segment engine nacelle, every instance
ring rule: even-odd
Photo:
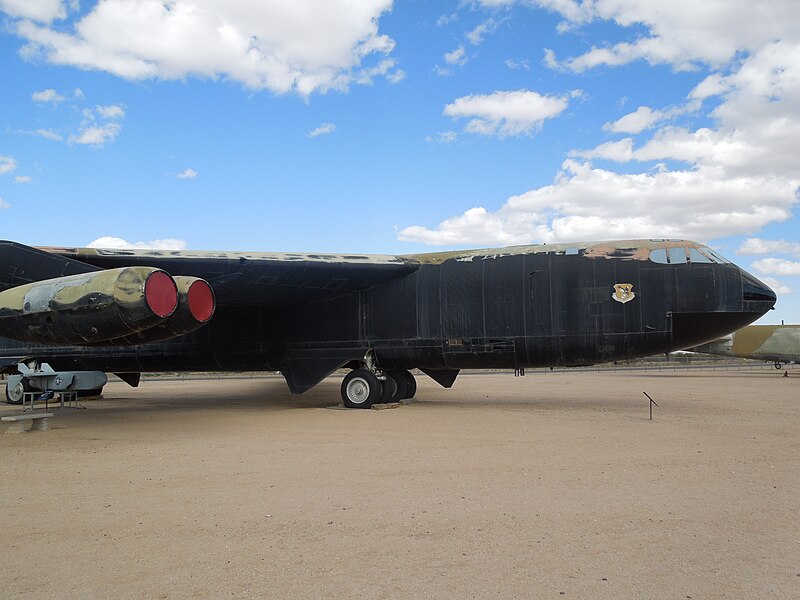
[[[86,345],[122,337],[148,329],[162,323],[175,312],[178,304],[177,284],[170,275],[160,269],[136,266],[94,272],[35,282],[0,292],[0,336],[26,342],[62,345]]]
[[[173,276],[178,292],[178,306],[174,313],[162,322],[146,330],[120,338],[97,343],[100,345],[129,346],[158,342],[169,339],[189,333],[198,329],[207,323],[213,315],[215,310],[215,297],[211,286],[203,279],[187,276]]]

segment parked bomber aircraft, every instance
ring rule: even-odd
[[[579,366],[669,352],[703,343],[748,324],[772,308],[777,296],[767,286],[702,244],[676,240],[637,240],[515,247],[399,256],[38,248],[0,241],[0,337],[0,370],[14,374],[19,362],[34,368],[47,362],[55,370],[91,370],[116,373],[135,386],[140,372],[280,370],[293,393],[304,393],[341,366],[352,369],[342,382],[342,398],[347,407],[369,407],[372,403],[413,396],[417,385],[409,370],[417,367],[445,387],[451,387],[460,369],[488,368],[511,369],[545,366]],[[17,403],[29,382],[16,374],[16,384],[7,386],[6,399]]]
[[[717,355],[729,356],[774,362],[776,369],[780,369],[783,363],[800,362],[800,325],[751,325],[738,330],[728,335],[704,344],[688,348],[689,351]]]

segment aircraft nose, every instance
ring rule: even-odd
[[[740,268],[742,284],[742,300],[746,307],[749,302],[754,304],[748,308],[753,308],[752,312],[760,312],[759,316],[769,310],[773,307],[777,299],[775,292],[768,286],[744,270]]]
[[[673,316],[673,342],[676,349],[686,348],[712,340],[739,329],[753,322],[772,309],[777,299],[774,291],[761,281],[737,266],[729,264],[725,266],[727,274],[724,278],[725,282],[716,292],[716,298],[712,310],[698,311],[674,311]]]

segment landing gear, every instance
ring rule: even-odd
[[[381,403],[388,403],[397,401],[403,397],[402,395],[405,391],[404,380],[398,377],[397,373],[386,373],[385,378],[382,383],[383,392],[378,402]]]
[[[410,371],[406,370],[398,373],[405,382],[405,392],[402,399],[407,399],[414,398],[417,390],[417,386],[416,381],[414,377]]]
[[[412,374],[408,371],[393,371],[386,372],[383,384],[384,388],[384,392],[380,400],[381,403],[396,402],[405,399],[412,398],[416,392],[416,382]]]
[[[344,378],[341,388],[341,394],[345,406],[349,408],[370,408],[374,403],[380,399],[383,393],[383,387],[381,381],[371,371],[361,368],[352,371]]]
[[[344,405],[349,408],[370,408],[373,404],[382,403],[397,402],[404,399],[413,398],[416,393],[416,380],[409,371],[396,371],[386,372],[382,375],[384,379],[379,379],[377,375],[367,368],[360,368],[352,371],[344,378],[341,388],[341,394]]]
[[[774,365],[775,369],[779,369],[778,370],[782,369],[782,364],[779,362],[775,362]]]

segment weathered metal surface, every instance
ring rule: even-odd
[[[800,325],[751,325],[738,330],[729,335],[711,342],[690,348],[690,351],[710,354],[779,362],[800,362]]]
[[[580,254],[587,257],[596,258],[640,260],[648,260],[651,251],[658,248],[666,249],[676,247],[701,246],[693,242],[681,240],[639,239],[641,240],[578,242],[563,244],[546,244],[513,246],[500,248],[468,250],[406,255],[402,258],[418,261],[423,264],[440,264],[448,260],[470,261],[475,259],[482,260],[493,260],[505,256],[539,254],[552,254],[559,255]]]
[[[200,283],[205,284],[204,280],[195,277],[177,276],[173,278],[177,286],[178,298],[178,305],[175,311],[171,316],[148,328],[125,336],[97,342],[92,345],[111,346],[128,346],[155,343],[191,333],[204,326],[211,317],[205,320],[198,320],[191,311],[189,301],[189,291],[192,286]]]
[[[110,250],[67,248],[50,248],[66,258],[84,261],[93,268],[111,269],[123,264],[159,267],[174,276],[184,275],[202,278],[210,283],[214,291],[218,305],[267,306],[323,301],[368,288],[410,273],[419,268],[418,262],[398,256],[382,255],[221,252],[122,250]]]
[[[302,262],[344,264],[362,264],[383,265],[402,264],[406,262],[401,256],[391,255],[361,254],[299,253],[264,252],[230,252],[175,250],[75,248],[56,247],[38,247],[39,250],[90,262],[93,257],[104,257],[113,260],[121,258],[151,260],[187,259],[195,261],[220,260],[266,262]]]
[[[626,241],[531,246],[412,255],[400,257],[347,255],[97,251],[79,249],[53,250],[60,256],[87,262],[93,268],[107,268],[145,264],[176,274],[208,279],[218,297],[215,317],[203,328],[170,341],[109,348],[31,347],[0,340],[0,356],[32,354],[64,370],[96,369],[108,372],[281,370],[295,393],[305,391],[338,366],[359,366],[370,352],[379,368],[390,370],[421,368],[438,374],[472,368],[509,368],[591,364],[667,352],[711,340],[755,320],[773,306],[776,296],[767,286],[697,243],[674,240],[632,240]]]
[[[0,292],[0,335],[25,342],[63,344],[79,344],[96,342],[115,338],[149,328],[163,321],[164,317],[154,313],[145,296],[145,286],[149,277],[161,270],[144,267],[121,267],[116,269],[73,275],[23,285]]]

